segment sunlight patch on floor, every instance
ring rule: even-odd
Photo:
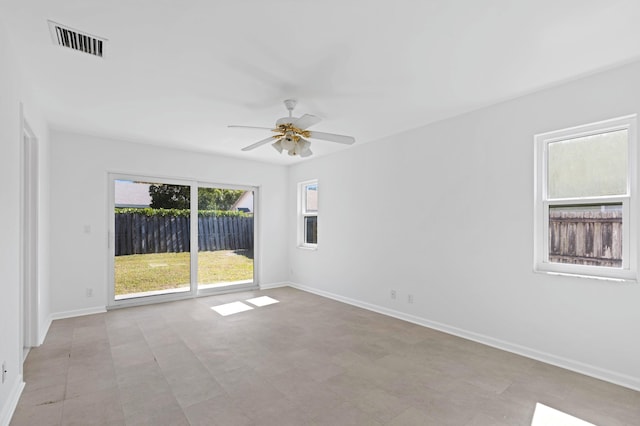
[[[595,425],[563,412],[539,403],[537,402],[532,421],[530,426],[595,426]]]
[[[279,303],[279,301],[268,296],[263,296],[259,297],[246,300],[246,302],[248,302],[256,306],[260,307],[269,305],[277,303]]]
[[[212,307],[212,309],[221,315],[226,316],[254,309],[252,307],[241,302],[233,302],[229,303]]]
[[[211,307],[211,309],[223,316],[226,316],[250,310],[254,309],[253,307],[246,304],[240,301],[225,304]],[[244,300],[256,307],[261,307],[279,303],[279,301],[268,296],[263,296]]]

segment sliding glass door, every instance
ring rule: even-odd
[[[203,183],[118,175],[110,175],[111,201],[110,259],[111,305],[142,303],[151,300],[170,300],[226,290],[235,286],[253,287],[254,283],[254,188],[226,187]]]

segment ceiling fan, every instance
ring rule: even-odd
[[[275,128],[233,125],[227,126],[233,128],[245,128],[269,130],[275,133],[275,134],[246,147],[241,151],[248,151],[254,149],[270,142],[275,141],[272,145],[278,152],[287,151],[290,156],[307,157],[313,154],[310,149],[311,143],[307,138],[322,140],[350,145],[355,142],[355,138],[349,136],[313,131],[306,129],[318,123],[322,120],[315,115],[305,114],[300,117],[293,117],[292,113],[298,101],[292,99],[288,99],[284,101],[285,106],[289,112],[289,116],[281,118],[276,121]]]

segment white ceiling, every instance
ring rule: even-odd
[[[267,145],[248,153],[239,149],[269,135],[259,130],[227,129],[228,123],[271,127],[277,118],[287,115],[282,101],[287,98],[298,98],[297,114],[317,114],[324,119],[314,130],[352,135],[360,144],[504,100],[605,68],[640,58],[640,0],[315,0],[1,0],[0,17],[21,57],[23,68],[50,125],[59,129],[284,164],[303,160],[280,154]],[[46,19],[109,39],[104,60],[52,45]],[[318,156],[350,147],[315,140],[311,147]]]

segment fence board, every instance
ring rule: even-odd
[[[170,227],[172,246],[171,252],[180,252],[179,248],[177,236],[177,230],[176,217],[171,216],[170,219],[170,223],[171,229]]]
[[[234,229],[234,233],[233,233],[235,244],[235,248],[237,249],[241,247],[240,239],[239,218],[235,217],[234,219],[233,217]]]
[[[214,235],[215,231],[214,226],[215,218],[211,217],[206,217],[208,218],[204,218],[206,225],[207,223],[208,241],[208,251],[212,251],[216,250],[215,237]]]
[[[228,249],[228,245],[227,230],[228,226],[227,225],[227,219],[228,218],[225,217],[221,218],[221,228],[220,226],[221,232],[221,248],[225,250]]]
[[[214,250],[219,250],[220,248],[220,240],[219,229],[219,225],[217,220],[213,220],[215,221],[212,221],[213,234],[214,244]]]

